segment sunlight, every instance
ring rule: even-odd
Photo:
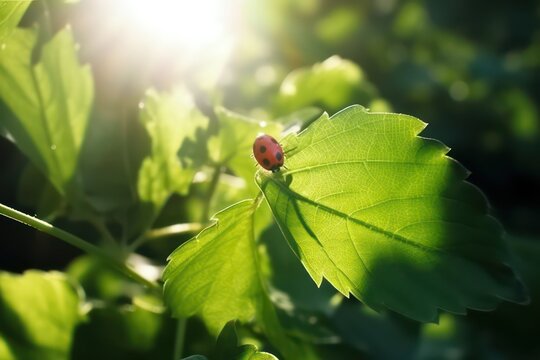
[[[218,0],[201,0],[195,1],[173,0],[123,0],[110,3],[117,8],[137,27],[132,30],[139,35],[149,38],[165,46],[171,46],[173,50],[177,49],[191,53],[197,53],[206,48],[218,45],[224,42],[231,41],[232,29],[233,7],[230,2]]]

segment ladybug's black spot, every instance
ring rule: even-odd
[[[271,138],[271,141],[276,144],[277,144],[277,141],[273,138]]]
[[[260,146],[260,149],[259,149],[261,153],[265,153],[267,149],[266,148],[265,146]]]
[[[282,156],[281,152],[278,151],[275,155],[276,158],[279,162],[282,158]]]
[[[270,161],[269,160],[265,158],[265,159],[262,160],[263,164],[263,165],[268,166],[270,165]]]

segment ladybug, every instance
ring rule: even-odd
[[[253,144],[253,154],[260,166],[267,170],[271,170],[273,172],[278,172],[280,168],[284,165],[284,155],[283,150],[279,143],[271,136],[263,134],[256,138]]]

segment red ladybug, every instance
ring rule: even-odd
[[[284,163],[284,155],[282,147],[279,144],[273,137],[265,134],[264,134],[257,137],[254,142],[253,147],[253,152],[254,156],[257,161],[264,169],[269,170],[273,172],[277,172]]]

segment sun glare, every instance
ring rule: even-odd
[[[206,48],[228,41],[232,41],[234,20],[233,5],[234,1],[208,0],[187,1],[183,0],[123,0],[112,2],[124,16],[129,17],[135,28],[134,32],[139,36],[144,36],[174,49],[196,53]]]

